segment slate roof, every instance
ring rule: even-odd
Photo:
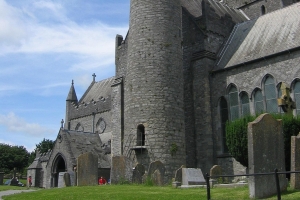
[[[98,101],[100,100],[98,99],[104,98],[106,99],[111,96],[111,86],[113,83],[115,79],[115,77],[113,77],[97,82],[92,82],[90,86],[80,100],[79,103],[85,102],[87,103],[93,101],[91,100]]]
[[[284,8],[264,15],[255,20],[246,22],[236,25],[223,49],[220,52],[218,61],[214,69],[215,71],[220,69],[229,68],[236,65],[241,64],[268,56],[295,48],[300,46],[300,3],[297,3]]]
[[[111,164],[110,159],[110,155],[105,155],[105,151],[101,147],[103,143],[100,139],[99,135],[94,133],[82,132],[66,130],[61,130],[60,134],[61,134],[63,138],[68,146],[69,150],[74,158],[78,158],[80,156],[79,155],[90,152],[96,155],[98,155],[98,167],[101,168],[110,168]]]
[[[231,8],[218,1],[210,0],[203,0],[204,1],[209,4],[216,13],[217,14],[221,17],[223,17],[226,15],[227,15],[231,16],[232,20],[237,23],[240,22],[247,20],[247,17],[240,11],[236,9]],[[195,18],[200,17],[202,14],[202,0],[186,0],[181,0],[181,2],[182,6],[188,10]]]

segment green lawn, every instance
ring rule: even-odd
[[[24,193],[3,197],[4,200],[23,200],[32,199],[51,200],[55,199],[57,200],[72,199],[85,200],[89,199],[122,200],[141,200],[145,199],[158,200],[197,200],[206,199],[206,188],[182,189],[175,189],[169,186],[164,187],[160,187],[139,185],[106,185],[104,186],[71,187],[66,188],[44,189],[40,189],[34,192]],[[238,188],[215,188],[211,189],[211,199],[227,199],[234,200],[249,199],[249,195],[248,186]],[[289,190],[282,195],[282,199],[300,199],[300,191],[295,191]],[[278,199],[275,195],[274,197],[267,199]],[[0,190],[4,187],[9,187],[7,186],[0,186]]]

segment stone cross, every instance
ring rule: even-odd
[[[293,110],[294,109],[296,108],[295,103],[292,99],[290,95],[290,88],[284,83],[282,83],[281,86],[282,95],[278,100],[277,98],[278,106],[280,106],[286,114],[292,114]]]
[[[95,80],[96,74],[94,72],[92,76],[93,76],[93,82],[95,82]]]
[[[63,129],[64,120],[62,118],[61,123],[61,129]]]

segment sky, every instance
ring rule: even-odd
[[[30,152],[34,150],[36,145],[44,139],[55,140],[61,125],[61,120],[65,118],[66,99],[73,79],[78,99],[80,99],[84,92],[93,80],[92,74],[96,73],[96,82],[114,75],[115,69],[114,58],[115,36],[119,34],[125,37],[128,30],[129,14],[129,0],[48,0],[0,0],[0,143],[12,145],[23,146]]]

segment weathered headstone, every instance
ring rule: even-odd
[[[206,183],[205,179],[201,170],[202,169],[196,168],[182,168],[182,185],[205,185]]]
[[[176,169],[175,176],[175,182],[179,182],[182,183],[182,170],[183,166],[181,167],[177,170]]]
[[[285,171],[284,141],[283,134],[282,125],[282,121],[274,119],[270,114],[261,114],[255,121],[248,123],[248,149],[249,171],[250,174],[259,173],[265,173],[274,172],[275,168],[279,171]],[[276,186],[275,177],[270,175],[258,176],[249,176],[249,186],[250,198],[265,198],[276,194],[277,192]],[[281,191],[286,190],[287,186],[287,182],[284,174],[278,176],[279,178]]]
[[[87,153],[80,155],[77,160],[77,186],[87,186],[98,185],[98,156],[91,153]]]
[[[163,185],[164,183],[165,168],[162,162],[160,161],[157,161],[150,163],[148,171],[148,177],[152,178],[151,179],[155,177],[156,179],[157,180],[153,180],[155,184]],[[159,172],[159,173],[154,171],[158,170]],[[153,177],[152,175],[155,173],[155,174]]]
[[[217,165],[214,165],[210,170],[210,176],[218,176],[222,175],[222,170],[221,166]],[[212,177],[211,182],[219,183],[222,183],[223,181],[222,177],[218,178],[213,178]]]
[[[111,183],[114,184],[120,183],[122,181],[128,182],[132,182],[133,170],[133,163],[128,157],[122,156],[116,156],[112,158],[111,177]]]
[[[66,187],[70,186],[70,177],[69,173],[65,172],[60,172],[58,178],[58,188]]]
[[[132,181],[135,183],[141,184],[143,181],[143,176],[145,173],[145,167],[141,164],[137,164],[134,168],[133,172],[133,176]]]
[[[155,172],[151,174],[151,180],[153,181],[154,185],[161,186],[165,185],[164,184],[162,174],[161,174],[159,169],[158,169],[154,171]]]
[[[75,172],[74,171],[70,171],[69,173],[70,177],[70,186],[75,186]]]
[[[291,171],[300,171],[300,134],[297,135],[299,136],[292,136],[291,139]],[[292,189],[300,189],[300,174],[298,173],[291,173],[290,181],[290,185]]]

